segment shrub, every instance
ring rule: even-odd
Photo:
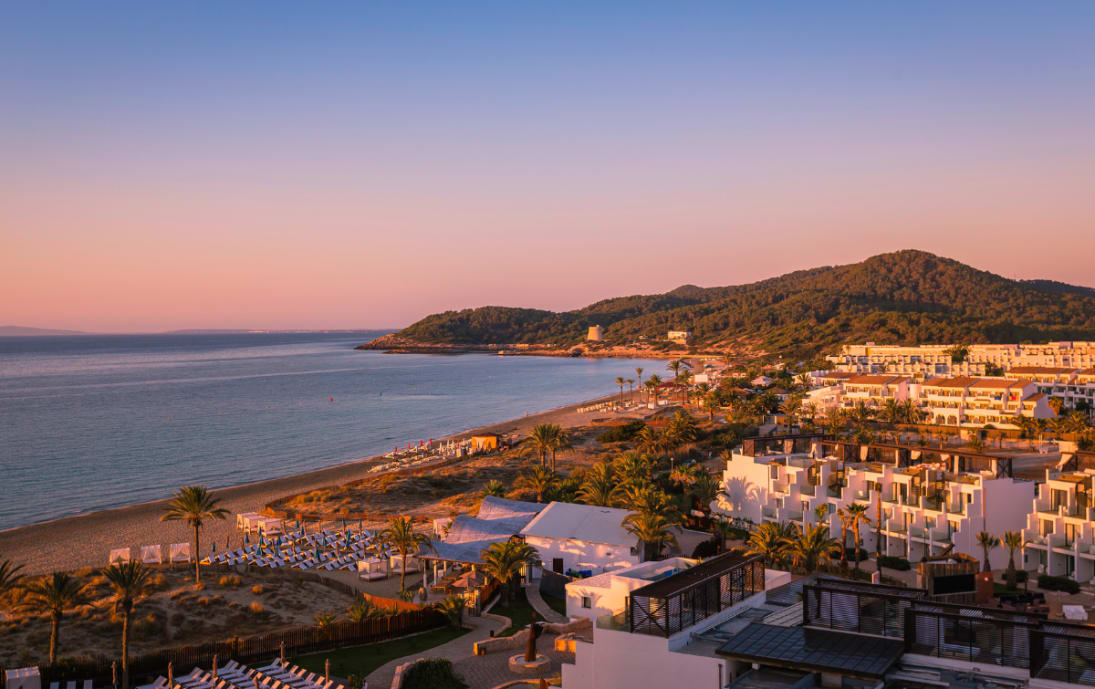
[[[845,551],[847,560],[854,562],[857,558],[855,548],[852,546],[846,546]],[[869,558],[869,553],[861,547],[858,551],[858,559],[860,562]]]
[[[220,577],[218,581],[218,586],[223,587],[229,587],[234,588],[239,586],[243,583],[241,579],[238,575],[233,574],[229,575],[225,575]]]
[[[879,567],[902,571],[907,571],[911,569],[911,564],[907,559],[895,556],[882,555],[878,559],[878,563]]]
[[[251,592],[256,595],[261,595],[264,590],[263,584],[256,584],[251,587]]]
[[[718,553],[718,545],[716,540],[712,539],[698,543],[691,556],[693,558],[705,558],[713,556]]]
[[[451,661],[447,659],[428,659],[417,661],[403,673],[402,689],[467,689],[468,685],[454,670]]]
[[[597,437],[597,440],[602,443],[622,442],[632,440],[645,427],[645,423],[641,421],[633,421],[623,425],[614,427],[609,429]]]
[[[1052,591],[1064,591],[1071,594],[1079,593],[1080,587],[1077,582],[1065,577],[1042,574],[1038,578],[1038,587],[1045,590]]]
[[[264,609],[263,605],[258,601],[252,601],[249,606],[252,613],[259,614],[263,613]]]
[[[195,591],[204,591],[207,585],[203,582],[197,582],[191,587]]]

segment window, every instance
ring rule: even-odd
[[[587,609],[591,609],[592,605],[591,598],[587,596],[583,596],[581,600],[581,604],[582,608]]]
[[[1053,533],[1054,522],[1051,520],[1041,520],[1041,535],[1046,536]]]

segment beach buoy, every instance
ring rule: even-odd
[[[329,397],[329,402],[333,402],[333,397]]]

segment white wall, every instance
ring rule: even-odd
[[[762,508],[768,503],[769,465],[756,462],[754,458],[734,453],[729,461],[723,475],[722,491],[712,507],[719,513],[729,517],[747,519],[755,523],[762,522]]]
[[[558,539],[529,535],[524,540],[538,551],[544,569],[552,570],[553,558],[562,558],[564,572],[568,569],[591,569],[595,575],[606,571],[633,566],[641,561],[641,553],[636,547],[636,554],[631,555],[631,547],[637,546],[637,542],[629,544],[601,544],[569,539]]]

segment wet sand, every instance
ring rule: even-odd
[[[106,565],[110,549],[191,541],[192,531],[182,522],[160,522],[167,499],[58,519],[0,532],[0,560],[7,559],[24,566],[27,574]],[[230,539],[232,548],[241,546],[242,534],[235,529],[235,513],[260,511],[265,504],[282,497],[365,478],[370,467],[387,460],[381,457],[372,457],[306,473],[216,490],[220,505],[232,513],[227,520],[206,522],[202,529],[201,554],[208,555],[210,538],[216,539],[218,550],[222,552],[226,539]],[[497,433],[503,435],[525,435],[532,426],[541,423],[557,423],[566,428],[587,424],[594,418],[611,414],[590,413],[578,414],[576,408],[599,401],[614,399],[616,394],[596,400],[581,402],[541,413],[516,418],[466,431],[449,437],[462,438],[475,433]]]

